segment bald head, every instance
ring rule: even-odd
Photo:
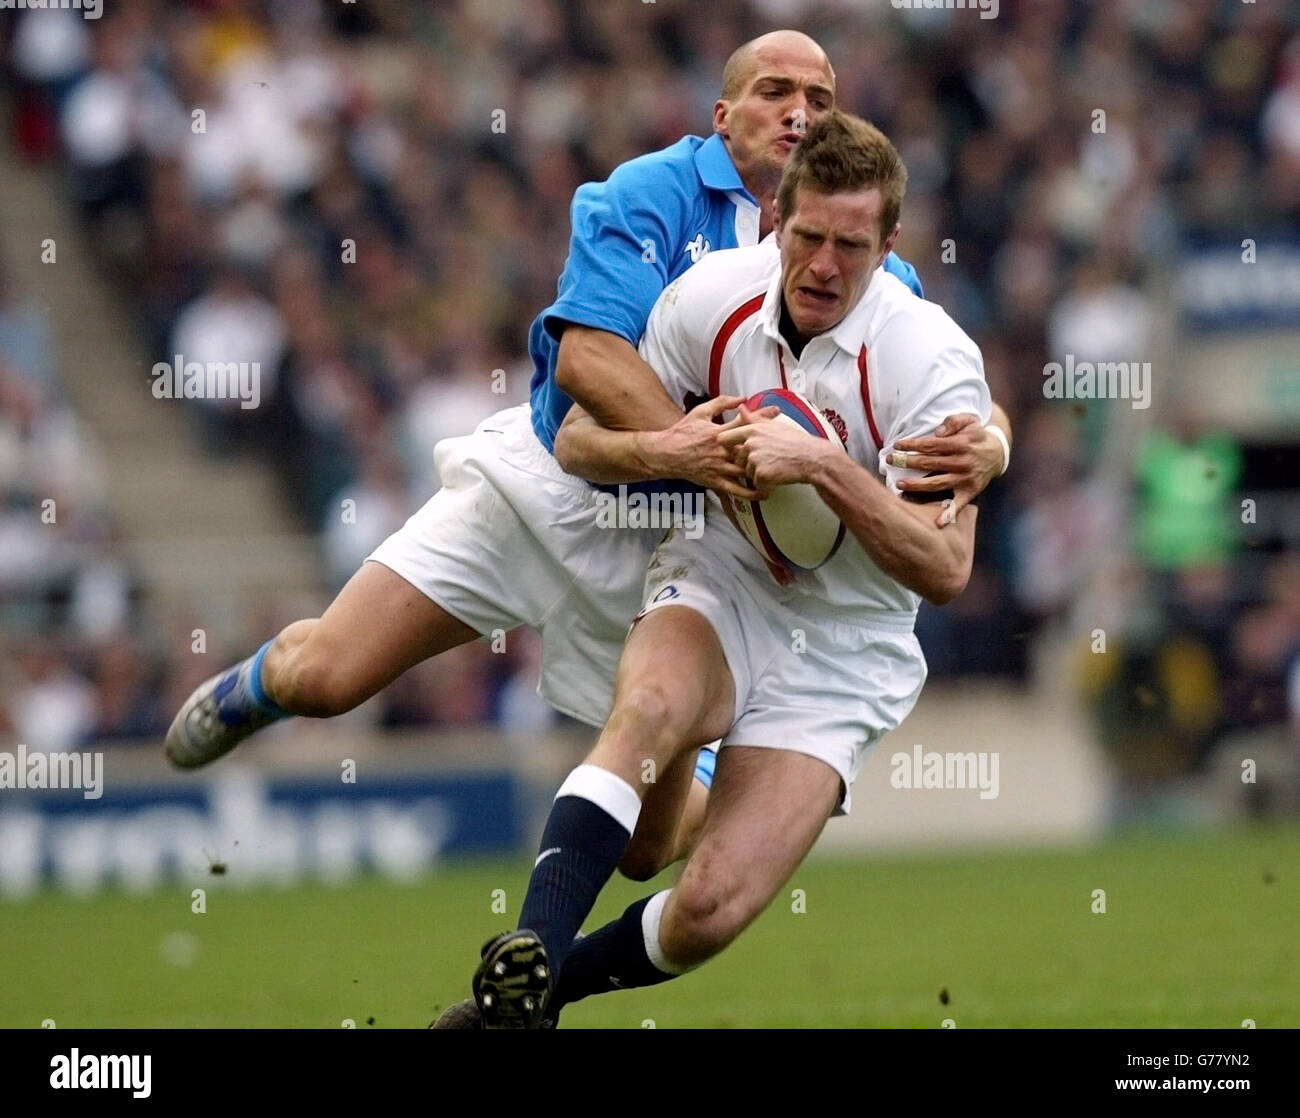
[[[764,64],[779,66],[790,61],[808,67],[822,67],[830,77],[832,90],[834,86],[834,72],[824,51],[814,39],[797,30],[778,30],[758,37],[743,44],[732,53],[724,67],[721,96],[724,101],[736,100]]]
[[[788,158],[809,126],[835,107],[835,76],[824,51],[811,37],[790,29],[768,33],[743,45],[732,54],[724,70],[722,95],[714,105],[713,129],[722,139],[745,187],[764,207],[765,221],[770,220],[771,204]]]

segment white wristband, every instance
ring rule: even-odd
[[[1009,467],[1010,459],[1010,448],[1009,441],[1006,435],[998,425],[987,424],[984,429],[996,437],[1002,446],[1003,454],[1003,465],[999,475],[1005,474]]]

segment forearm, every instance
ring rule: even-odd
[[[620,431],[659,430],[670,426],[683,416],[683,411],[669,396],[655,371],[640,356],[635,347],[618,335],[602,330],[574,325],[566,329],[561,339],[556,371],[556,384],[602,427]]]
[[[888,458],[889,466],[914,471],[911,476],[900,477],[896,483],[902,491],[911,494],[952,492],[954,501],[939,512],[937,518],[941,526],[952,522],[952,518],[1008,469],[1012,436],[1008,414],[997,403],[992,403],[989,422],[981,425],[975,412],[963,412],[947,416],[934,435],[909,437],[896,440]],[[1005,442],[994,430],[995,426],[1005,437]]]
[[[939,530],[926,506],[909,504],[892,493],[871,474],[845,455],[826,457],[814,476],[819,493],[882,571],[933,603],[942,605],[956,597],[966,585],[971,570],[975,508],[963,510],[952,529]]]
[[[655,431],[615,431],[602,427],[576,404],[571,407],[556,437],[555,456],[565,471],[603,485],[676,478],[748,500],[759,497],[758,492],[748,487],[744,469],[732,460],[732,453],[719,437],[728,430],[728,425],[719,423],[722,413],[744,404],[740,397],[720,396],[698,405],[666,429]]]
[[[602,426],[575,406],[560,428],[555,442],[555,456],[561,467],[570,474],[598,484],[615,484],[657,479],[663,475],[655,472],[662,467],[655,461],[645,432],[628,430],[612,430]]]

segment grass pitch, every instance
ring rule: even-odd
[[[937,1028],[948,1017],[959,1027],[1238,1027],[1249,1017],[1261,1028],[1300,1027],[1300,825],[1201,833],[1129,835],[1083,851],[922,856],[813,862],[801,869],[773,905],[733,947],[700,971],[660,987],[592,998],[564,1011],[563,1027],[879,1027]],[[451,866],[411,886],[372,880],[338,888],[319,885],[241,892],[236,872],[209,880],[205,914],[192,914],[189,887],[140,898],[116,893],[78,900],[49,894],[0,906],[0,1027],[36,1027],[49,1018],[59,1027],[341,1027],[424,1027],[438,1008],[465,995],[480,944],[517,915],[529,862]],[[648,886],[615,879],[586,927],[593,928],[640,895],[670,883],[671,874]],[[494,890],[505,889],[508,916],[492,913]],[[1097,889],[1105,890],[1105,914],[1093,912]],[[805,912],[791,896],[803,889]]]

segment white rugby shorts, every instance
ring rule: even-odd
[[[717,634],[736,688],[733,725],[720,744],[786,749],[820,759],[839,774],[844,791],[838,814],[848,814],[850,789],[872,745],[911,712],[927,676],[926,662],[914,631],[915,614],[890,611],[856,614],[849,620],[822,601],[782,591],[766,571],[757,568],[748,543],[722,519],[720,507],[710,499],[705,533],[695,541],[674,530],[658,547],[648,569],[642,614],[671,606],[686,606],[705,616]]]
[[[398,574],[485,638],[524,624],[539,628],[543,642],[543,671],[538,693],[557,709],[585,723],[602,727],[610,709],[614,675],[629,625],[640,604],[647,564],[665,529],[602,526],[598,520],[600,490],[565,472],[535,436],[527,404],[500,411],[482,422],[471,435],[442,440],[435,449],[435,464],[443,487],[368,557]]]

